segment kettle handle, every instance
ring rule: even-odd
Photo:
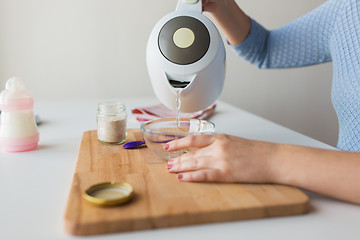
[[[194,11],[200,13],[202,13],[202,0],[179,0],[176,9],[176,11]]]

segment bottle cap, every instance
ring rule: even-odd
[[[21,110],[32,109],[34,104],[34,103],[33,99],[31,95],[26,89],[23,82],[20,78],[16,77],[11,77],[6,83],[5,90],[3,90],[0,94],[0,110],[7,111],[16,111]]]
[[[96,184],[91,186],[83,192],[83,197],[90,203],[99,206],[112,206],[122,204],[128,202],[132,197],[134,193],[134,189],[130,184],[123,182],[119,183],[113,182],[106,182],[104,183]]]

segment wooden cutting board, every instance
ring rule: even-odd
[[[65,227],[68,233],[75,235],[88,235],[137,230],[170,227],[185,225],[219,222],[300,214],[304,213],[308,210],[309,198],[296,188],[271,184],[229,184],[207,183],[187,183],[178,181],[175,174],[171,174],[166,171],[166,162],[158,157],[146,148],[126,150],[120,145],[106,145],[97,141],[96,131],[89,131],[84,133],[81,144],[68,200],[65,216]],[[94,184],[110,181],[121,182],[128,182],[134,187],[135,193],[134,198],[127,204],[114,207],[98,207],[90,204],[83,199],[82,194],[86,188]],[[142,140],[139,130],[129,129],[127,141]]]

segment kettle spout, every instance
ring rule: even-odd
[[[172,87],[177,88],[183,88],[187,87],[187,86],[190,82],[185,81],[181,81],[173,80],[169,79],[169,82]]]
[[[177,77],[170,76],[170,75],[166,73],[166,77],[168,81],[173,88],[186,88],[192,81],[196,76],[196,75],[188,77],[186,77],[182,79],[180,79]]]

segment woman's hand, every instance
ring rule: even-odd
[[[203,0],[202,4],[203,6],[203,11],[209,12],[211,13],[215,13],[218,8],[218,6],[224,2],[224,0]]]
[[[273,143],[264,142],[249,140],[237,137],[221,134],[223,135],[201,135],[191,136],[167,143],[164,147],[166,151],[174,151],[186,148],[198,148],[168,162],[167,170],[172,173],[178,173],[177,178],[182,181],[198,181],[225,182],[272,182],[274,174],[272,156],[276,153],[277,145]]]
[[[172,173],[177,173],[177,177],[181,181],[212,182],[241,182],[264,183],[277,183],[300,187],[324,195],[360,204],[360,152],[347,152],[284,144],[256,141],[222,134],[220,135],[200,135],[187,137],[167,143],[163,148],[168,151],[175,151],[180,149],[193,148],[198,148],[168,162],[167,170]]]
[[[249,17],[242,11],[234,0],[203,0],[203,10],[211,13],[218,24],[221,28],[230,44],[235,45],[242,43],[250,33],[251,25],[251,21]]]

